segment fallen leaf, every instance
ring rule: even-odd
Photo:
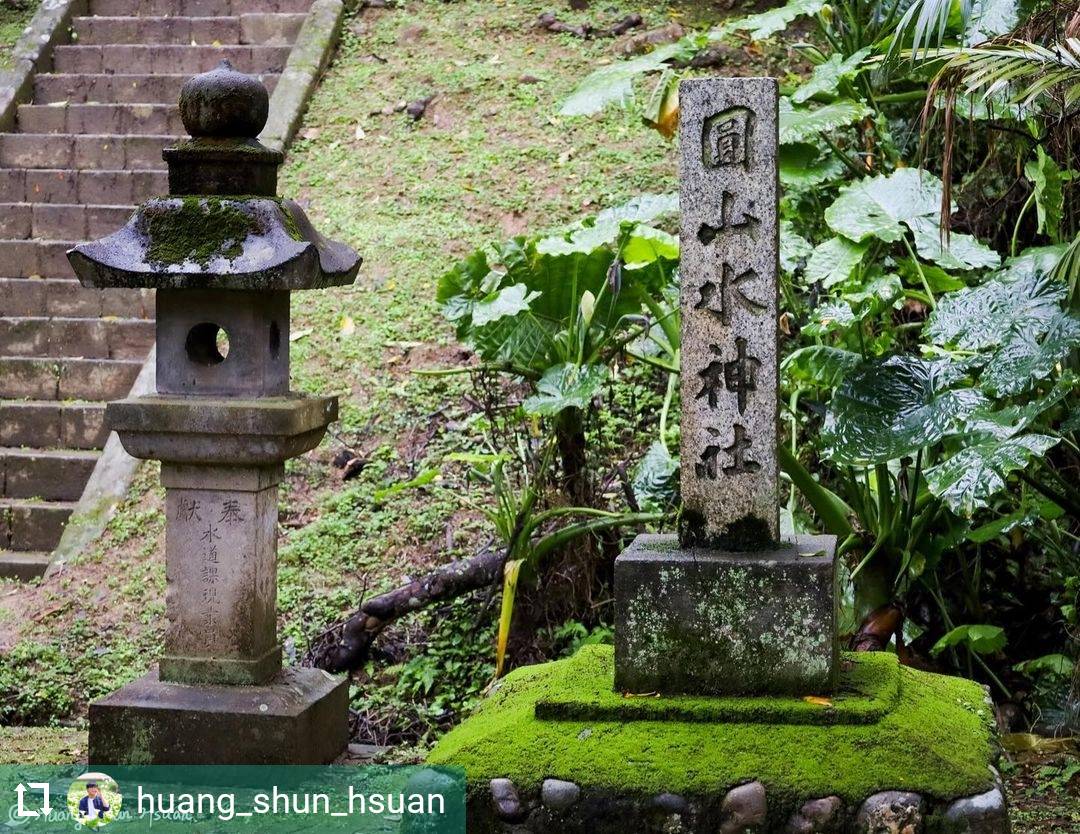
[[[313,328],[308,328],[294,331],[290,334],[289,341],[294,342],[298,341],[308,336],[313,332]]]
[[[340,320],[339,331],[340,335],[348,337],[354,334],[356,329],[355,322],[352,317],[346,315]]]
[[[833,703],[830,699],[817,696],[806,696],[802,699],[807,703],[823,707],[832,707]]]

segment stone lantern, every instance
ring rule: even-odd
[[[131,456],[161,461],[161,478],[166,491],[167,632],[159,668],[90,706],[89,756],[91,764],[312,764],[333,761],[347,742],[347,682],[316,669],[283,668],[276,630],[276,544],[278,486],[287,460],[315,447],[337,415],[337,398],[301,396],[289,391],[289,331],[290,291],[351,284],[360,266],[360,256],[344,245],[321,238],[296,203],[276,197],[277,171],[284,155],[257,142],[268,115],[268,93],[260,83],[226,64],[186,82],[179,99],[183,123],[191,137],[166,150],[171,194],[140,205],[124,228],[108,238],[74,248],[68,256],[83,286],[156,289],[156,394],[109,404],[106,419]]]

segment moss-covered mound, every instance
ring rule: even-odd
[[[536,718],[537,703],[556,697],[565,704],[568,687],[577,687],[584,701],[595,697],[604,682],[611,680],[612,648],[588,646],[572,659],[518,670],[507,677],[495,694],[467,721],[447,735],[428,756],[429,763],[463,766],[472,785],[479,789],[494,777],[507,777],[524,790],[534,789],[545,778],[565,779],[589,787],[642,796],[668,792],[690,795],[714,795],[744,781],[761,780],[771,795],[790,801],[836,794],[853,803],[882,789],[910,790],[943,800],[983,792],[992,787],[993,723],[981,686],[970,681],[899,668],[899,696],[894,707],[873,723],[826,724],[739,722],[691,720],[613,720],[609,718],[556,720]],[[846,657],[856,668],[887,669],[892,661],[871,654]],[[791,710],[820,706],[788,699]],[[875,676],[855,670],[855,679]]]
[[[611,689],[614,672],[613,653],[608,647],[588,647],[570,659],[552,666],[542,694],[537,700],[535,714],[539,719],[606,721],[670,720],[696,722],[803,724],[864,724],[877,722],[896,707],[900,696],[900,668],[896,656],[888,653],[863,654],[854,662],[844,662],[838,691],[829,698],[770,697],[626,696]]]

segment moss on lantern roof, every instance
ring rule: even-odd
[[[880,790],[911,790],[942,799],[980,793],[992,787],[993,721],[982,687],[970,681],[895,666],[901,691],[894,707],[872,723],[807,724],[799,714],[808,704],[800,699],[724,699],[732,709],[741,706],[754,721],[714,721],[656,717],[646,720],[585,719],[547,720],[536,718],[536,704],[545,699],[594,698],[598,687],[614,679],[612,647],[585,647],[571,659],[520,669],[510,674],[473,716],[442,739],[428,757],[429,764],[465,767],[471,791],[484,791],[490,778],[508,777],[524,790],[534,789],[546,778],[566,779],[587,786],[644,796],[665,792],[710,796],[748,780],[761,780],[771,794],[790,802],[835,794],[852,803]],[[888,664],[872,655],[848,655],[844,657],[863,680],[887,673]],[[768,700],[777,720],[763,722],[758,716],[762,700]]]
[[[145,233],[148,239],[147,262],[157,265],[179,264],[189,260],[206,267],[214,258],[222,257],[231,260],[242,254],[244,241],[251,235],[264,233],[258,217],[243,209],[240,198],[204,197],[184,197],[180,199],[180,208],[166,211],[147,212],[142,218]]]

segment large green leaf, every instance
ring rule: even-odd
[[[980,383],[988,393],[1000,397],[1017,395],[1025,391],[1035,383],[1049,376],[1060,362],[1066,358],[1072,350],[1080,346],[1080,318],[1064,311],[1060,311],[1049,323],[1046,334],[1040,341],[1032,331],[1021,327],[1013,327],[981,376]]]
[[[1025,175],[1033,183],[1038,219],[1038,231],[1056,241],[1059,237],[1064,205],[1061,171],[1052,157],[1045,152],[1041,144],[1036,149],[1036,158],[1025,165]]]
[[[826,223],[836,232],[854,241],[859,242],[875,237],[887,242],[898,242],[905,234],[905,222],[919,218],[933,217],[940,211],[942,194],[941,181],[928,172],[905,167],[891,174],[862,179],[844,188],[825,212]]]
[[[823,242],[815,248],[806,265],[805,278],[808,283],[821,282],[825,289],[848,280],[861,262],[869,245],[868,243],[855,243],[841,236],[837,236]]]
[[[789,355],[782,363],[781,370],[788,379],[797,383],[808,383],[818,387],[830,389],[835,388],[846,375],[861,364],[863,358],[858,353],[826,345],[815,345],[798,349]]]
[[[1001,264],[1000,255],[971,235],[956,233],[950,234],[947,241],[943,242],[938,217],[936,215],[905,219],[905,223],[912,231],[918,253],[924,258],[934,262],[944,269],[960,269],[995,268]]]
[[[1008,474],[1025,468],[1033,457],[1040,457],[1059,442],[1059,438],[1038,434],[1028,434],[1003,440],[988,440],[965,448],[942,463],[925,471],[928,489],[936,496],[942,499],[951,510],[959,515],[970,516],[978,509],[986,507],[990,499],[1004,488]]]
[[[648,54],[602,67],[587,76],[563,104],[559,112],[565,116],[578,116],[595,114],[610,105],[628,106],[634,99],[633,81],[639,76],[659,70],[669,61],[676,59],[689,60],[701,47],[703,39],[690,36],[673,43],[658,47]]]
[[[806,142],[781,144],[778,153],[778,163],[780,180],[785,189],[798,191],[807,189],[826,181],[838,178],[846,170],[843,164],[832,152],[824,155],[816,145]]]
[[[679,462],[677,458],[672,457],[666,446],[658,441],[653,443],[635,470],[631,486],[640,511],[654,512],[667,510],[677,502],[679,486]]]
[[[597,365],[579,366],[568,362],[550,367],[536,385],[537,393],[524,401],[523,406],[526,413],[544,416],[553,416],[568,408],[586,409],[608,377],[607,367]]]
[[[679,213],[679,195],[676,191],[662,194],[644,193],[618,206],[603,210],[596,216],[595,226],[626,223],[649,224],[664,216]]]
[[[836,95],[840,82],[854,79],[862,69],[862,63],[871,52],[871,48],[862,48],[846,58],[838,52],[832,55],[824,62],[816,66],[811,75],[792,95],[792,100],[796,103],[804,103],[818,94]]]
[[[1060,304],[1066,293],[1066,286],[1045,272],[1025,271],[1013,262],[1011,274],[1007,263],[1005,277],[995,278],[978,287],[961,290],[941,298],[928,322],[926,334],[937,345],[953,345],[964,350],[980,350],[1001,344],[1014,329],[1035,338],[1043,334],[1060,311]]]
[[[822,434],[829,458],[841,464],[882,463],[916,453],[921,448],[938,442],[986,399],[982,394],[972,389],[949,390],[965,373],[957,364],[945,360],[931,361],[909,356],[895,356],[883,361],[867,362],[848,374],[834,395],[827,414]]]
[[[795,109],[788,99],[781,99],[779,113],[779,137],[782,144],[813,142],[822,132],[829,132],[852,124],[872,114],[871,108],[861,102],[844,99],[813,109],[803,107]]]
[[[991,654],[1000,650],[1006,645],[1006,636],[1002,627],[979,624],[977,625],[962,625],[953,629],[941,638],[931,649],[931,654],[935,656],[939,654],[947,648],[962,645],[979,654]]]
[[[802,266],[813,250],[813,245],[799,234],[795,229],[794,224],[788,220],[781,220],[779,232],[779,258],[781,270],[790,275],[794,273]]]
[[[847,301],[840,299],[827,299],[812,311],[809,321],[802,331],[809,336],[822,336],[849,328],[862,319],[855,312]]]
[[[718,35],[729,32],[746,31],[753,40],[762,40],[785,29],[797,18],[814,15],[820,12],[826,4],[825,0],[790,0],[786,5],[760,13],[751,15],[723,24],[718,31]]]
[[[973,45],[1010,32],[1016,27],[1020,16],[1020,5],[1018,0],[974,0],[969,23],[964,35],[965,44]]]
[[[1026,429],[1048,410],[1076,392],[1078,378],[1071,372],[1065,372],[1051,391],[1042,397],[1019,404],[993,409],[988,407],[976,409],[965,422],[964,433],[986,439],[1004,440],[1013,437]]]
[[[529,309],[529,302],[535,298],[540,293],[530,293],[524,284],[515,284],[491,293],[473,304],[471,313],[473,325],[479,327],[483,326],[507,316],[514,316]]]
[[[679,239],[662,230],[642,225],[636,228],[628,237],[621,250],[622,258],[628,268],[633,269],[659,260],[678,261],[680,254]]]

